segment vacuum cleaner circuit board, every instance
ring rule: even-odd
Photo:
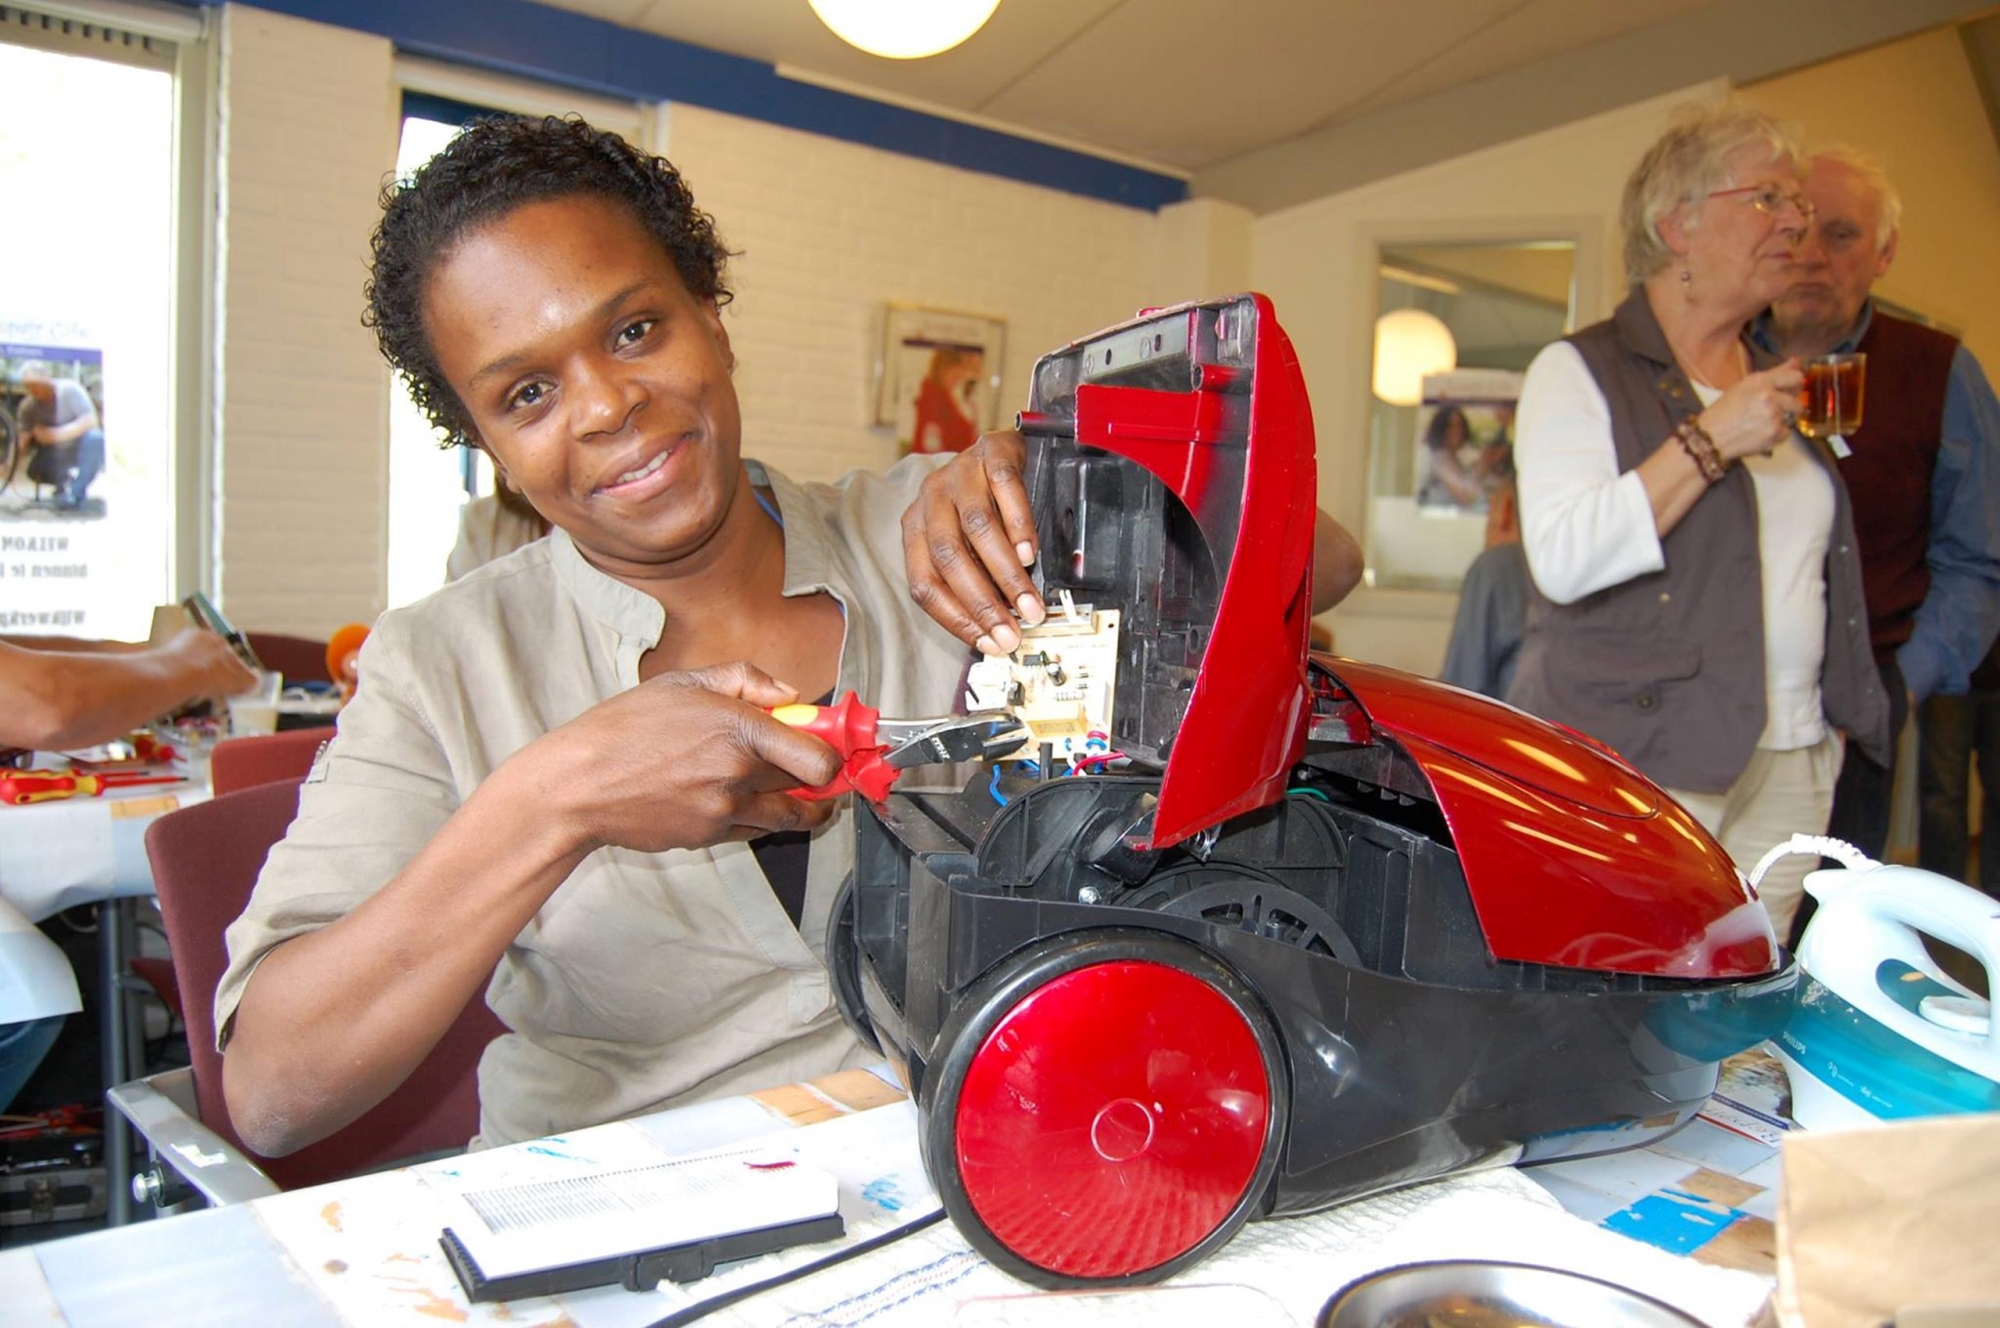
[[[1046,744],[1053,759],[1071,764],[1110,751],[1121,613],[1077,604],[1066,591],[1042,624],[1022,628],[1022,643],[1010,657],[982,657],[968,672],[966,701],[969,710],[1008,709],[1028,727],[1036,750]]]

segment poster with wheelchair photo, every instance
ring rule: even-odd
[[[10,343],[0,344],[0,517],[73,521],[99,520],[106,515],[106,503],[96,488],[106,466],[103,400],[103,356],[96,348]]]
[[[1522,375],[1507,370],[1473,369],[1426,376],[1419,415],[1415,497],[1420,510],[1484,513],[1494,491],[1513,479],[1514,412]]]

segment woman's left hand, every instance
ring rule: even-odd
[[[911,594],[917,604],[961,640],[988,655],[1010,654],[1021,642],[1015,615],[1030,625],[1042,622],[1046,610],[1024,570],[1039,553],[1030,502],[1022,475],[1027,449],[1020,433],[1010,430],[990,433],[925,479],[918,497],[902,518],[903,542]]]

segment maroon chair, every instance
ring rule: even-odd
[[[210,775],[213,792],[219,795],[266,783],[301,779],[308,772],[321,746],[331,737],[332,729],[313,728],[225,739],[211,753]],[[187,1021],[179,986],[179,980],[172,958],[155,956],[133,956],[129,961],[130,970],[147,984],[177,1019]]]
[[[333,681],[328,672],[326,660],[327,642],[281,634],[247,631],[245,637],[265,668],[281,672],[287,685],[311,682],[329,683]]]
[[[202,1125],[244,1154],[281,1189],[295,1189],[376,1169],[425,1154],[462,1147],[478,1129],[477,1064],[487,1044],[505,1029],[479,996],[474,998],[426,1059],[396,1091],[361,1118],[321,1142],[282,1157],[263,1158],[245,1147],[230,1121],[222,1089],[222,1056],[215,1051],[213,997],[227,963],[224,930],[243,910],[271,846],[280,840],[296,813],[300,780],[257,785],[163,816],[149,827],[145,838],[161,909],[182,988],[196,1112]],[[141,1133],[159,1143],[145,1120],[132,1116]]]
[[[322,727],[290,730],[225,739],[211,749],[210,780],[213,791],[218,796],[265,783],[302,779],[309,771],[320,748],[334,735],[331,728]]]

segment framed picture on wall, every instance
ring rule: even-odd
[[[1005,331],[1003,320],[979,315],[890,304],[885,311],[883,344],[878,373],[876,424],[895,427],[900,452],[958,452],[970,446],[982,432],[995,426]]]

